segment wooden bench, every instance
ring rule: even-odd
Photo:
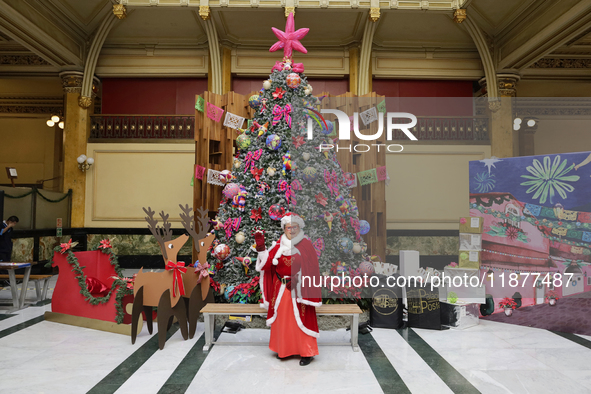
[[[204,317],[205,327],[205,345],[202,351],[208,351],[213,344],[226,345],[260,345],[265,344],[260,342],[226,342],[214,341],[215,315],[257,315],[266,317],[267,311],[258,304],[234,304],[210,303],[200,310]],[[351,339],[350,344],[354,351],[359,351],[358,342],[358,332],[359,316],[362,312],[360,308],[355,304],[328,304],[316,308],[316,315],[326,315],[351,316]],[[343,343],[323,343],[320,345],[343,345]]]
[[[47,299],[47,293],[49,284],[49,280],[51,279],[53,275],[29,275],[29,281],[34,281],[35,285],[37,300],[35,301],[41,301]],[[5,280],[9,279],[9,275],[5,274],[1,274],[0,279],[5,279]],[[24,279],[24,275],[15,275],[15,278],[20,280]],[[44,283],[43,284],[43,288],[40,287],[40,282]]]

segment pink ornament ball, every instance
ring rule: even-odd
[[[216,246],[213,253],[214,257],[221,261],[222,261],[228,258],[230,254],[230,249],[228,245],[224,244],[218,244],[220,245]]]
[[[222,193],[226,199],[230,200],[240,192],[240,185],[236,183],[228,183],[224,188]]]
[[[296,89],[301,83],[301,77],[296,73],[290,73],[286,78],[286,83],[289,88]]]
[[[368,261],[363,261],[359,266],[359,271],[361,275],[365,275],[363,274],[369,275],[373,275],[375,271],[374,267],[372,263]]]

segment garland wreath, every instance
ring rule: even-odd
[[[86,301],[93,305],[103,304],[109,301],[112,293],[116,290],[116,300],[115,305],[117,314],[115,319],[118,324],[123,323],[124,313],[122,303],[123,298],[127,295],[133,294],[133,289],[132,282],[127,278],[123,278],[122,270],[119,266],[117,257],[113,251],[109,239],[102,240],[97,248],[91,250],[99,250],[104,254],[109,255],[110,264],[113,265],[117,276],[113,282],[108,294],[102,297],[95,297],[89,292],[86,280],[87,278],[83,270],[86,267],[81,267],[76,257],[72,251],[72,247],[77,243],[72,244],[71,238],[68,243],[63,243],[54,248],[54,252],[67,253],[67,261],[72,267],[72,271],[76,274],[76,278],[80,287],[80,293],[84,296]],[[51,259],[48,265],[51,265]]]

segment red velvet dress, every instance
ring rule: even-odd
[[[278,353],[280,358],[296,355],[303,357],[311,357],[318,354],[317,339],[319,335],[315,307],[321,305],[320,289],[311,289],[301,283],[301,276],[319,277],[319,270],[317,258],[311,242],[307,239],[303,239],[296,245],[292,245],[292,256],[283,255],[277,258],[277,264],[272,264],[279,248],[279,243],[264,256],[266,261],[261,261],[257,268],[261,273],[261,287],[263,295],[264,306],[268,308],[267,325],[271,327],[270,349]],[[284,278],[283,282],[280,278]]]

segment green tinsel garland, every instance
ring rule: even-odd
[[[76,257],[70,248],[67,251],[68,256],[67,257],[68,262],[72,267],[72,271],[76,273],[76,278],[80,287],[80,293],[84,296],[86,301],[93,305],[103,304],[109,301],[112,293],[115,289],[117,291],[115,304],[117,313],[115,321],[119,324],[123,323],[124,313],[121,300],[127,295],[133,294],[133,290],[127,288],[127,283],[120,279],[115,279],[112,284],[111,288],[106,296],[102,297],[94,297],[88,290],[86,283],[86,276],[82,269],[86,267],[81,267]],[[100,248],[101,252],[109,255],[110,264],[113,265],[117,276],[121,278],[123,276],[121,268],[119,267],[118,260],[111,248]],[[56,246],[53,251],[61,252],[61,246]]]

